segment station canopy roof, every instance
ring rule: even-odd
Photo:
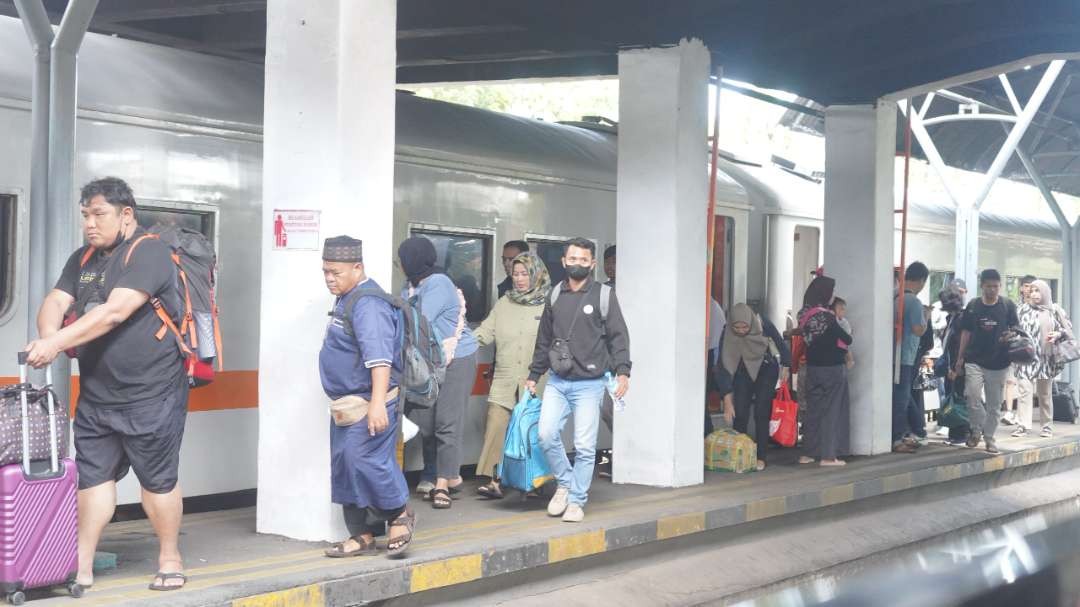
[[[871,102],[884,95],[1016,62],[1042,63],[1048,56],[1080,52],[1080,3],[1076,0],[789,0],[552,0],[521,2],[501,0],[398,0],[398,81],[402,84],[607,76],[616,74],[619,50],[676,44],[684,36],[703,39],[728,78],[752,83],[760,88],[786,90],[821,105]],[[266,0],[100,0],[91,31],[259,63],[265,58]],[[1070,86],[1071,78],[1064,74],[1055,87],[1065,89],[1054,113],[1044,109],[1026,137],[1051,187],[1080,195],[1080,152],[1080,88]],[[947,124],[931,129],[947,163],[964,168],[985,171],[1005,135],[997,123]],[[959,87],[956,91],[1003,108],[1010,107],[996,79]],[[1014,86],[1023,101],[1042,72],[1037,68],[1014,76]],[[48,13],[57,24],[68,0],[44,0]],[[1006,177],[1023,178],[1023,168],[1014,162],[1005,172]],[[0,0],[0,14],[16,15],[12,0]],[[957,111],[942,101],[931,113]]]

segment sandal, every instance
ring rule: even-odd
[[[388,540],[387,545],[388,555],[393,557],[398,556],[405,552],[412,540],[417,517],[410,508],[406,507],[402,514],[396,519],[389,524],[390,528],[397,527],[404,527],[408,530],[404,535],[394,538]]]
[[[486,499],[503,499],[504,495],[500,487],[493,482],[478,487],[477,490],[478,495]]]
[[[348,551],[344,550],[345,542],[333,544],[330,548],[324,551],[324,555],[330,558],[345,558],[361,556],[375,553],[377,549],[375,540],[366,540],[361,536],[356,536],[349,539],[354,540],[360,547],[354,550]]]
[[[185,573],[175,572],[157,572],[154,577],[154,582],[149,585],[149,589],[153,591],[173,591],[181,589],[186,585],[187,579]],[[181,580],[182,584],[174,585],[166,584],[170,580]]]
[[[450,509],[452,506],[452,500],[450,496],[450,492],[446,489],[435,488],[430,491],[428,495],[434,509]]]

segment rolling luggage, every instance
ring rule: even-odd
[[[62,457],[57,448],[56,403],[50,388],[52,382],[51,369],[46,370],[46,387],[36,391],[27,381],[27,355],[19,352],[20,382],[14,389],[19,392],[18,400],[23,420],[27,421],[31,401],[46,401],[49,413],[51,454],[48,459],[32,461],[30,454],[30,423],[22,424],[21,432],[22,462],[0,467],[0,589],[9,603],[19,605],[25,601],[25,590],[64,585],[73,597],[81,597],[84,589],[75,582],[78,564],[77,549],[77,497],[76,466],[72,459]]]
[[[1077,402],[1068,382],[1055,382],[1053,386],[1053,415],[1054,421],[1061,421],[1075,424],[1080,413],[1078,410]]]

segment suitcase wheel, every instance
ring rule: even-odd
[[[67,589],[71,597],[78,599],[83,597],[85,590],[83,586],[75,582],[72,582],[67,585]]]
[[[12,605],[22,605],[25,601],[25,594],[21,591],[16,591],[8,594],[6,598],[8,602]]]

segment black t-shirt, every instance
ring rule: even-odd
[[[134,312],[128,319],[106,334],[79,348],[80,400],[98,406],[115,406],[138,405],[154,402],[186,381],[180,353],[174,336],[170,333],[159,341],[155,335],[163,325],[151,305],[147,303]],[[176,284],[176,270],[168,247],[156,239],[144,239],[137,247],[126,264],[123,259],[132,243],[144,233],[141,229],[109,255],[97,250],[81,269],[80,262],[86,250],[83,246],[69,258],[55,288],[76,297],[76,310],[79,315],[106,301],[113,288],[126,288],[141,291],[161,300],[169,311],[180,311],[180,297]]]
[[[971,338],[965,356],[965,362],[972,363],[989,370],[1005,370],[1010,364],[1007,345],[1000,342],[1002,335],[1009,327],[1017,327],[1019,323],[1016,306],[1006,298],[1001,298],[992,306],[986,304],[979,298],[969,303],[961,319],[961,328],[971,333]]]

